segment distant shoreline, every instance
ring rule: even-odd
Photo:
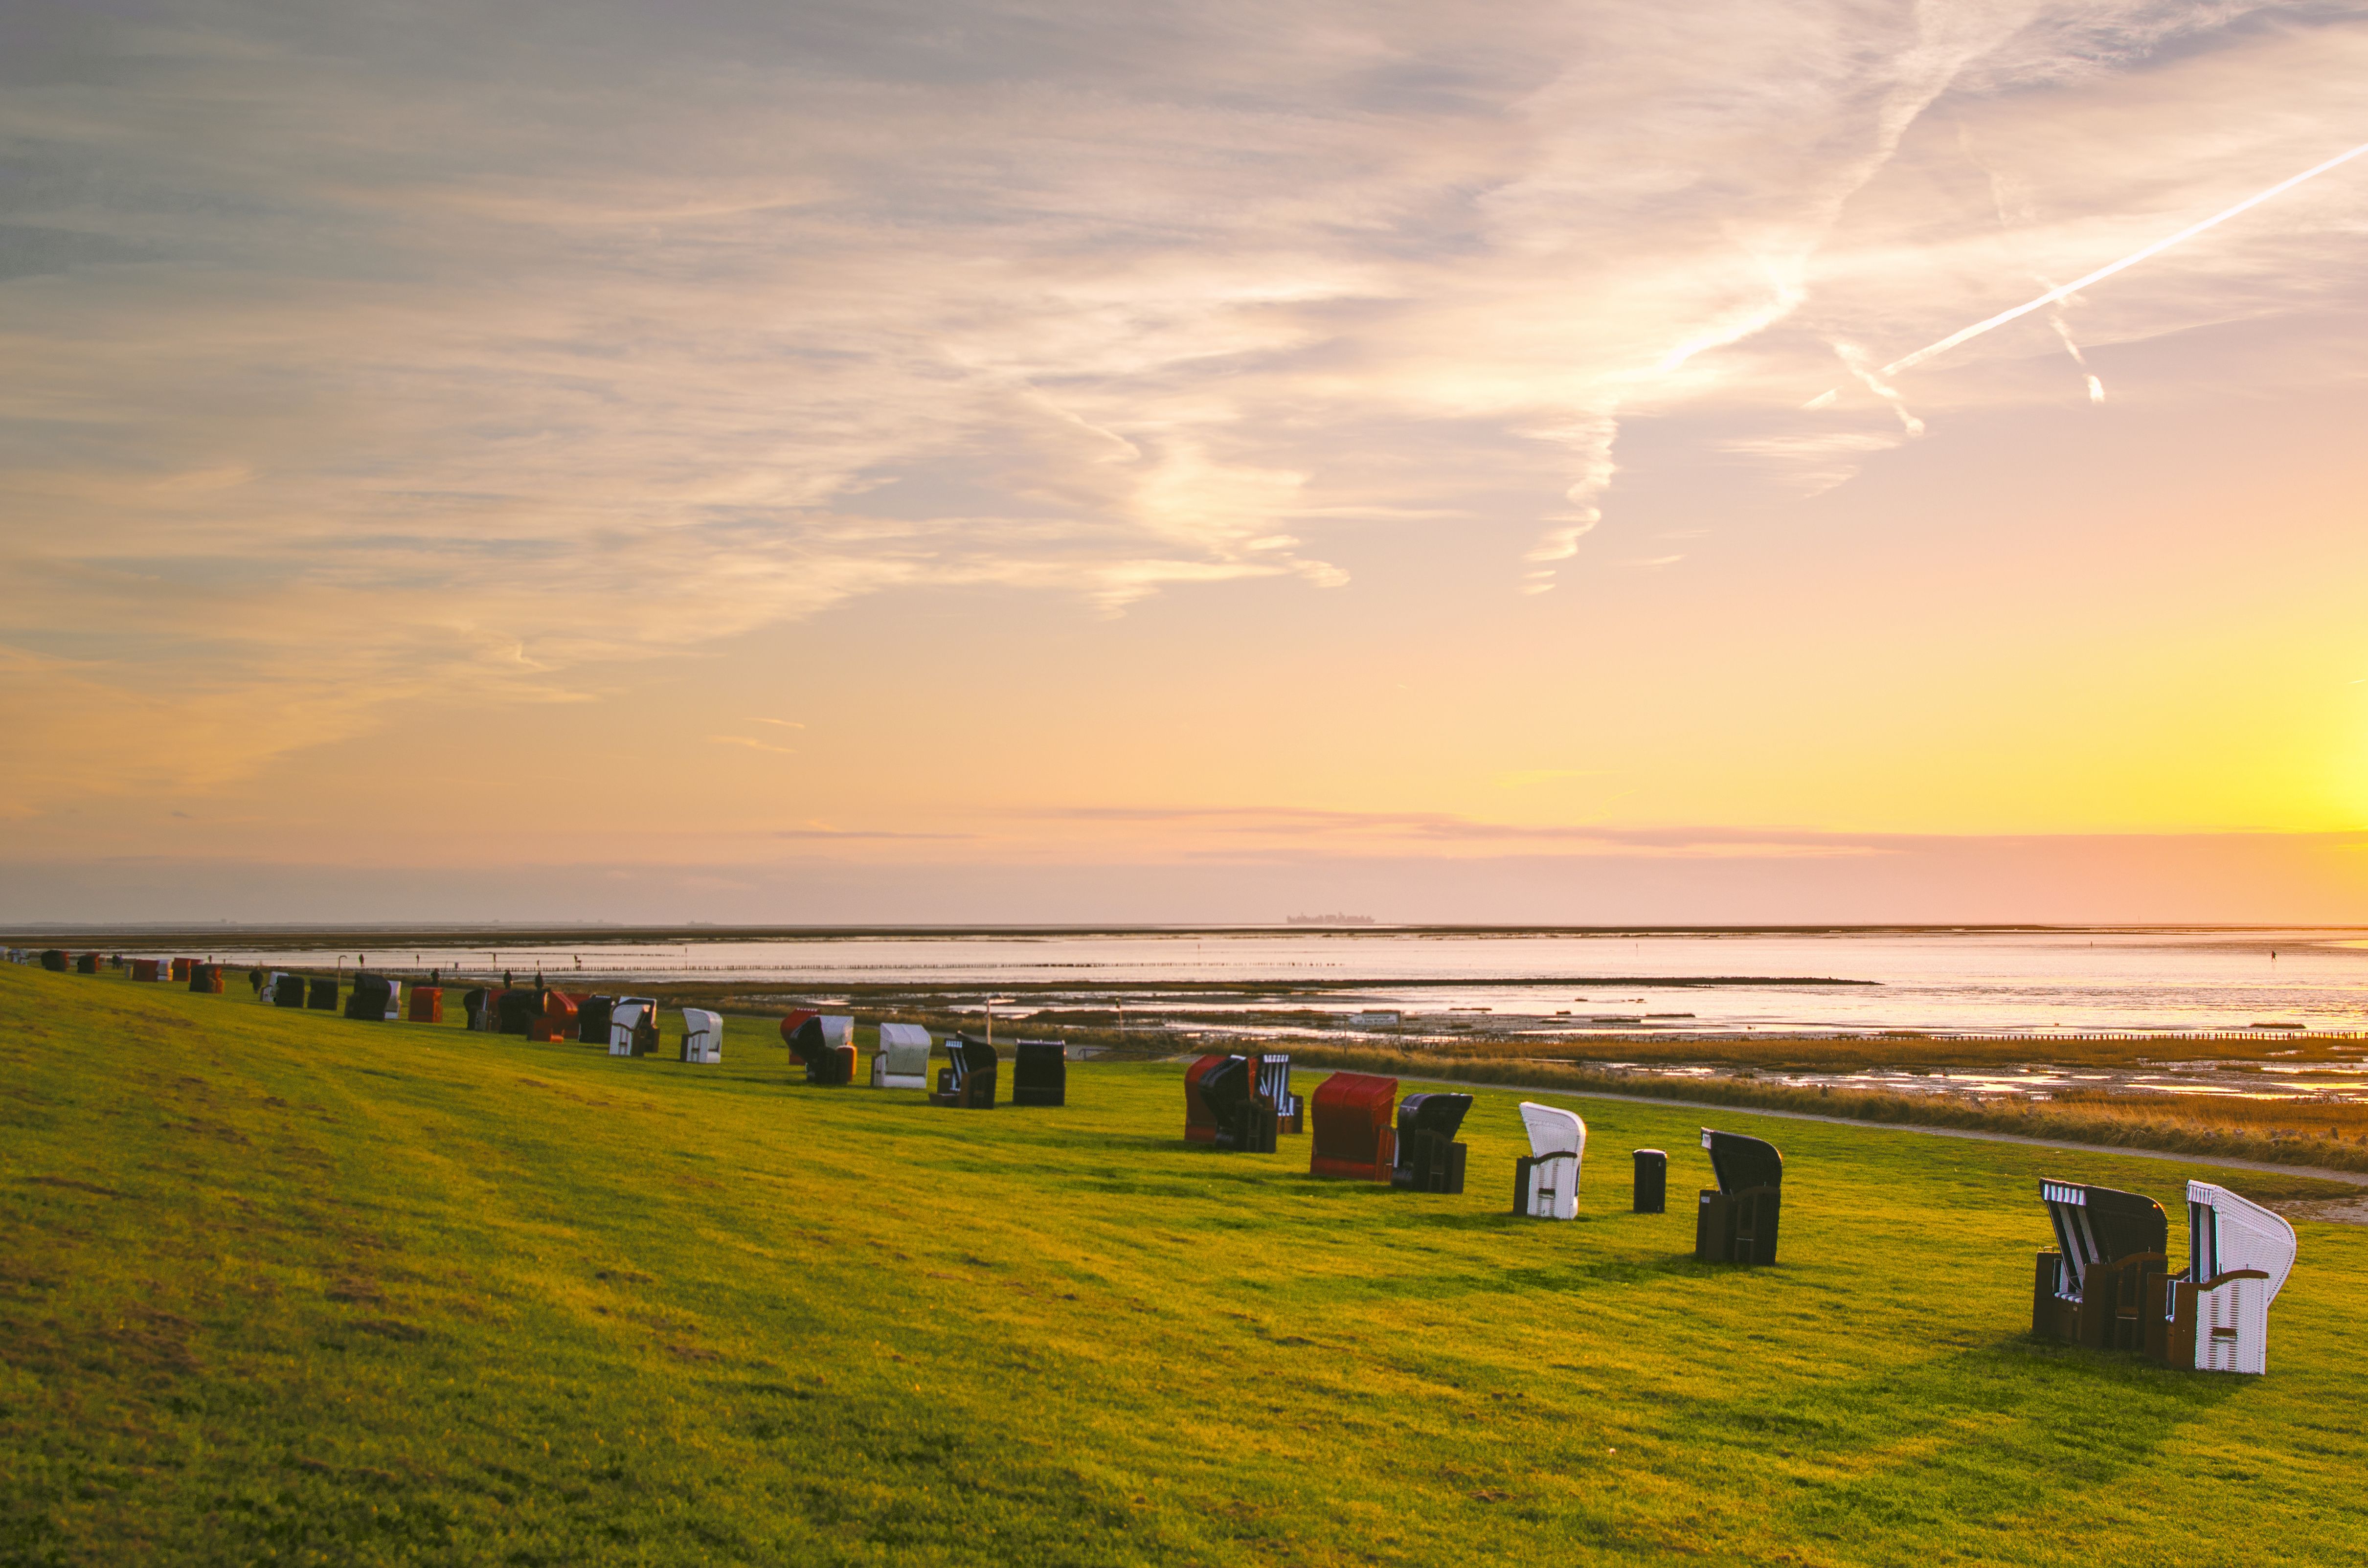
[[[2144,923],[1718,925],[1612,925],[1390,924],[1321,926],[1286,922],[1168,925],[1128,924],[666,926],[497,924],[91,923],[0,926],[0,940],[11,946],[159,946],[199,944],[297,948],[335,944],[536,947],[682,943],[1043,937],[1224,937],[1280,935],[1351,939],[1416,936],[1634,938],[1662,937],[1854,937],[2050,935],[2128,936],[2314,934],[2368,934],[2368,925]]]

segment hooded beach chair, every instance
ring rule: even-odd
[[[97,952],[86,952],[75,956],[74,966],[75,973],[86,975],[97,975],[99,971],[100,961],[102,955]]]
[[[826,1016],[803,1011],[784,1018],[780,1029],[791,1050],[803,1062],[807,1083],[828,1086],[848,1085],[853,1082],[857,1052],[853,1042],[854,1018],[848,1016]]]
[[[135,959],[131,960],[131,979],[136,982],[146,983],[155,983],[163,981],[166,976],[167,963],[164,960],[150,959]]]
[[[2149,1317],[2163,1314],[2162,1298],[2146,1288],[2165,1275],[2168,1221],[2161,1206],[2141,1194],[2048,1179],[2041,1182],[2041,1194],[2059,1246],[2037,1253],[2033,1282],[2032,1335],[2101,1349],[2146,1349]]]
[[[1317,1086],[1308,1101],[1313,1126],[1310,1175],[1390,1183],[1395,1158],[1395,1134],[1391,1121],[1399,1082],[1395,1078],[1337,1071]]]
[[[1217,1122],[1202,1087],[1206,1076],[1230,1059],[1225,1053],[1202,1054],[1188,1065],[1183,1083],[1186,1111],[1185,1139],[1193,1142],[1213,1142],[1217,1135]]]
[[[312,978],[307,983],[305,1007],[310,1010],[337,1011],[339,1005],[339,984],[336,979],[329,977]]]
[[[928,1065],[932,1044],[930,1035],[925,1026],[899,1023],[882,1023],[879,1027],[879,1041],[874,1054],[870,1082],[874,1088],[928,1089]]]
[[[529,1034],[530,1040],[537,1042],[562,1042],[578,1039],[578,1005],[575,999],[557,988],[546,988],[541,994],[541,1007],[529,1024]]]
[[[265,972],[256,988],[256,1000],[266,1005],[277,1005],[279,991],[281,981],[286,977],[283,971],[271,971]]]
[[[963,1108],[992,1108],[996,1103],[998,1066],[996,1054],[989,1044],[966,1035],[959,1035],[946,1041],[950,1065],[939,1072],[937,1088],[931,1095],[929,1103]]]
[[[1243,1054],[1201,1059],[1208,1064],[1196,1080],[1197,1093],[1213,1132],[1209,1141],[1218,1150],[1272,1153],[1276,1149],[1276,1118],[1271,1105],[1264,1096],[1254,1058]]]
[[[305,977],[296,974],[282,972],[275,975],[272,984],[267,991],[266,998],[279,1007],[301,1009],[306,1006],[308,986]]]
[[[493,1006],[496,1031],[506,1035],[528,1036],[543,1009],[543,994],[536,988],[521,987],[496,992]]]
[[[408,1021],[417,1024],[441,1024],[443,1020],[443,989],[437,986],[415,986],[409,994]]]
[[[617,998],[607,994],[593,994],[581,999],[578,1004],[576,1038],[582,1042],[599,1045],[605,1048],[608,1043],[611,1013]]]
[[[217,994],[224,992],[224,973],[222,966],[208,963],[199,963],[190,968],[188,988],[191,993]]]
[[[1013,1086],[1010,1103],[1015,1106],[1061,1107],[1065,1103],[1065,1047],[1059,1041],[1020,1040],[1014,1042]]]
[[[385,977],[369,973],[358,973],[344,1009],[346,1018],[368,1021],[392,1021],[399,1017],[400,984]]]
[[[1304,1102],[1301,1096],[1292,1092],[1291,1083],[1291,1057],[1285,1053],[1250,1053],[1249,1060],[1257,1075],[1258,1096],[1272,1108],[1276,1119],[1276,1131],[1282,1134],[1296,1134],[1304,1132]]]
[[[1463,1190],[1467,1148],[1454,1138],[1474,1100],[1469,1094],[1429,1092],[1409,1096],[1398,1106],[1395,1158],[1390,1180],[1395,1189],[1457,1195]]]
[[[1698,1194],[1696,1259],[1706,1262],[1770,1265],[1776,1261],[1782,1171],[1782,1153],[1765,1140],[1703,1128],[1702,1133],[1702,1147],[1709,1153],[1717,1186]]]
[[[2189,1267],[2169,1279],[2160,1318],[2148,1324],[2148,1351],[2157,1360],[2172,1367],[2256,1375],[2266,1372],[2267,1312],[2294,1265],[2297,1250],[2295,1233],[2283,1217],[2219,1186],[2191,1180],[2186,1191],[2190,1225]]]
[[[45,971],[56,973],[68,973],[71,965],[70,955],[63,949],[48,949],[42,951],[40,958],[40,965]],[[186,978],[184,973],[176,973],[175,979]]]
[[[657,1044],[656,1003],[654,998],[627,996],[618,998],[609,1011],[609,1054],[615,1056],[642,1056],[649,1054]]]
[[[1518,1107],[1531,1144],[1532,1154],[1517,1159],[1514,1212],[1520,1215],[1562,1220],[1575,1220],[1587,1131],[1583,1119],[1567,1109],[1522,1101]]]
[[[722,1059],[723,1020],[718,1012],[685,1007],[681,1010],[684,1032],[680,1059],[688,1063],[720,1064]]]

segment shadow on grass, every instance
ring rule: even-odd
[[[1657,1437],[1665,1443],[1767,1469],[1793,1494],[1777,1504],[1803,1537],[1847,1545],[1863,1562],[1922,1562],[1934,1540],[1952,1537],[1962,1552],[1971,1536],[2007,1558],[2032,1520],[2089,1517],[2115,1483],[2144,1475],[2174,1436],[2242,1393],[2241,1380],[2167,1369],[2134,1358],[2044,1343],[2018,1334],[1992,1337],[1949,1354],[1845,1382],[1794,1386],[1779,1397],[1747,1392],[1732,1398],[1682,1400]],[[1749,1378],[1749,1351],[1741,1346],[1713,1375]]]

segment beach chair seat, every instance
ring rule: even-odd
[[[95,952],[85,952],[75,956],[74,961],[74,973],[96,976],[99,971],[101,954]]]
[[[2161,1308],[2149,1320],[2147,1350],[2156,1361],[2177,1368],[2259,1375],[2265,1374],[2268,1311],[2293,1268],[2298,1247],[2292,1225],[2273,1211],[2216,1185],[2191,1180],[2186,1194],[2190,1222],[2189,1266],[2164,1282]]]
[[[1337,1071],[1317,1086],[1308,1100],[1312,1130],[1310,1175],[1316,1176],[1390,1183],[1395,1161],[1395,1132],[1391,1121],[1398,1087],[1396,1078]]]
[[[2033,1284],[2032,1335],[2100,1349],[2146,1350],[2149,1297],[2154,1315],[2161,1315],[2163,1297],[2157,1287],[2167,1271],[2168,1221],[2160,1205],[2142,1195],[2100,1187],[2044,1179],[2040,1190],[2059,1245],[2036,1254]]]
[[[1531,1154],[1516,1159],[1515,1214],[1566,1221],[1575,1219],[1586,1137],[1585,1122],[1568,1109],[1523,1101],[1518,1107],[1531,1145]]]
[[[391,1021],[399,1017],[400,984],[386,977],[364,972],[357,974],[344,1008],[344,1016],[349,1019],[367,1021]]]
[[[266,993],[266,998],[278,1007],[301,1009],[306,1006],[308,999],[308,983],[304,976],[279,971]]]
[[[417,1024],[441,1024],[443,1020],[443,989],[436,986],[414,986],[409,994],[408,1021]]]
[[[1703,1128],[1701,1143],[1710,1155],[1717,1186],[1698,1194],[1696,1256],[1698,1261],[1765,1266],[1776,1262],[1783,1156],[1772,1144],[1758,1138]]]
[[[930,1104],[964,1108],[993,1108],[997,1090],[997,1057],[993,1048],[983,1040],[959,1034],[946,1042],[950,1066],[939,1071],[936,1091],[929,1096]]]
[[[684,1033],[680,1057],[683,1062],[700,1064],[721,1064],[723,1045],[723,1020],[718,1012],[685,1007],[681,1011]]]
[[[279,983],[285,976],[284,971],[265,971],[256,986],[256,1001],[265,1005],[276,1005]]]
[[[1014,1042],[1013,1085],[1010,1103],[1015,1106],[1063,1107],[1065,1103],[1065,1047],[1059,1041],[1020,1040]]]
[[[141,983],[158,983],[165,979],[168,967],[166,961],[154,959],[133,959],[131,965],[131,976],[133,981]]]
[[[803,1010],[785,1018],[780,1029],[791,1051],[804,1065],[806,1082],[824,1086],[845,1085],[853,1083],[857,1053],[853,1040],[854,1022],[852,1016],[827,1016]]]
[[[926,1027],[912,1024],[882,1022],[879,1027],[879,1040],[873,1055],[870,1083],[874,1088],[928,1089],[929,1085],[929,1060],[933,1043]]]
[[[222,966],[209,963],[199,963],[192,966],[188,973],[188,989],[194,994],[221,994],[224,990],[224,972]]]
[[[69,971],[71,965],[71,956],[63,949],[45,949],[40,955],[40,966],[46,971],[63,974]],[[185,978],[185,972],[176,974],[176,979]]]
[[[1468,1094],[1428,1092],[1409,1096],[1397,1107],[1395,1153],[1390,1180],[1395,1189],[1440,1194],[1459,1194],[1463,1190],[1467,1147],[1454,1138],[1474,1100]]]
[[[638,1057],[648,1055],[657,1045],[656,1004],[655,998],[626,996],[617,999],[609,1013],[609,1055]]]
[[[339,984],[336,979],[329,977],[315,977],[307,982],[305,1006],[309,1010],[337,1011],[339,1006]]]

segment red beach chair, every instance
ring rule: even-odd
[[[1314,1125],[1310,1175],[1390,1183],[1395,1158],[1395,1136],[1393,1117],[1399,1082],[1395,1078],[1344,1072],[1333,1074],[1310,1096]]]

